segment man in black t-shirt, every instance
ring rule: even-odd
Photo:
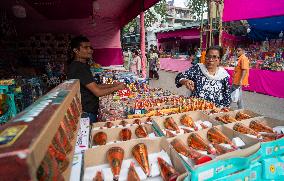
[[[93,50],[90,42],[85,36],[79,36],[72,39],[70,45],[72,52],[72,62],[68,67],[68,71],[67,75],[68,79],[79,79],[80,81],[81,100],[82,102],[83,113],[82,117],[90,117],[91,122],[95,122],[98,113],[99,105],[99,99],[98,97],[110,94],[118,90],[124,89],[125,85],[122,83],[116,83],[111,85],[103,84],[99,84],[101,85],[95,83],[91,72],[90,67],[87,63],[88,60],[92,58]]]

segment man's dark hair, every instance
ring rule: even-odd
[[[236,49],[240,48],[240,49],[244,50],[245,48],[245,46],[241,44],[240,44],[236,46]]]
[[[223,57],[223,51],[222,47],[218,46],[213,46],[209,47],[206,51],[206,54],[207,56],[210,50],[215,50],[219,51],[220,59]]]
[[[71,50],[73,50],[75,48],[79,48],[81,43],[84,42],[90,42],[88,38],[82,35],[78,35],[80,36],[75,37],[71,40],[70,45]]]
[[[72,38],[70,43],[68,52],[69,56],[67,63],[68,63],[68,64],[72,62],[74,58],[74,54],[73,49],[79,49],[82,42],[90,42],[88,38],[82,35],[78,35],[80,36],[75,36],[77,37]]]

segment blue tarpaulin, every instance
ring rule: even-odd
[[[266,18],[256,19],[252,19],[248,20],[249,26],[250,24],[251,31],[248,35],[248,37],[254,40],[258,40],[262,41],[266,39],[266,38],[271,39],[275,39],[279,38],[279,35],[282,30],[284,33],[284,16],[278,16],[276,17]]]

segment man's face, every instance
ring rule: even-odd
[[[238,56],[241,56],[243,54],[243,50],[241,48],[237,48],[237,50],[236,51]]]
[[[78,48],[76,52],[75,52],[77,56],[83,59],[88,59],[92,58],[93,50],[93,49],[90,42],[82,42],[80,45],[79,50]]]

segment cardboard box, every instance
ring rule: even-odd
[[[283,156],[279,156],[279,157],[268,158],[264,159],[261,161],[262,165],[262,178],[265,180],[284,180],[284,158]]]
[[[261,180],[261,165],[258,161],[257,163],[253,164],[247,169],[242,170],[232,174],[230,174],[224,177],[216,179],[216,181],[229,181],[227,180],[233,181],[250,180],[252,181],[257,180]]]
[[[120,120],[110,121],[113,125],[113,127],[119,126],[121,122],[122,121],[126,121],[127,123],[127,124],[131,125],[135,125],[134,122],[136,119],[140,119],[142,125],[143,124],[150,124],[152,123],[147,121],[151,120],[153,120],[148,118],[150,117],[144,117],[142,118],[126,119]],[[103,126],[107,123],[105,122],[96,122],[98,123],[93,123],[92,126],[92,128],[100,127],[107,128]]]
[[[212,160],[203,164],[197,165],[193,165],[185,160],[184,162],[187,168],[191,175],[191,180],[199,180],[216,179],[241,170],[246,169],[250,166],[251,160],[250,156],[258,151],[260,147],[258,140],[246,136],[232,130],[224,126],[215,126],[218,128],[229,138],[231,139],[235,137],[240,137],[246,144],[243,149],[241,149],[221,155],[216,157]],[[188,133],[183,135],[179,135],[174,138],[167,139],[170,143],[173,139],[177,138],[181,139],[188,146],[187,142],[188,136],[193,133]],[[211,143],[207,139],[207,131],[210,129],[205,129],[200,131],[194,132],[199,134],[207,143]]]
[[[261,142],[261,148],[262,152],[261,155],[261,159],[263,159],[269,157],[276,156],[284,154],[284,138],[281,138],[274,141],[268,142]],[[279,120],[266,117],[258,117],[250,119],[241,121],[240,122],[245,125],[249,127],[250,122],[254,120],[257,120],[262,122],[266,125],[272,128],[273,128],[277,126],[284,126],[284,122]],[[231,129],[233,129],[233,126],[236,124],[234,123],[229,123],[231,124],[226,124],[225,126]]]
[[[91,132],[91,143],[93,146],[93,137],[96,133],[101,132],[103,132],[107,134],[107,143],[114,142],[121,142],[119,135],[120,131],[125,128],[126,128],[130,129],[132,134],[131,139],[140,139],[136,136],[135,131],[138,126],[139,125],[133,125],[135,126],[123,127],[116,128],[102,129],[95,129],[93,128]],[[142,126],[144,126],[148,133],[148,137],[146,138],[149,138],[149,135],[150,133],[152,138],[157,137],[152,127],[152,125],[145,124]]]
[[[210,118],[217,121],[216,118],[217,117],[221,117],[227,115],[231,116],[231,117],[235,118],[236,114],[239,112],[241,112],[247,114],[253,118],[257,117],[261,117],[262,115],[255,113],[249,110],[243,109],[238,109],[240,110],[229,111],[231,112],[222,113],[214,114],[209,116]],[[223,124],[225,123],[221,122],[219,123]]]
[[[159,135],[164,136],[166,135],[163,132],[163,130],[165,130],[164,122],[166,118],[171,117],[173,118],[179,127],[183,125],[180,123],[180,119],[185,115],[186,115],[190,116],[193,120],[195,122],[200,120],[202,121],[206,121],[210,122],[213,126],[219,125],[219,122],[216,121],[211,119],[208,115],[206,115],[201,111],[193,111],[189,112],[170,115],[169,116],[157,117],[153,117],[153,125],[159,134]],[[201,129],[203,128],[198,128]]]
[[[182,163],[182,161],[176,153],[171,147],[165,138],[159,138],[157,139],[146,139],[132,140],[125,142],[121,143],[117,143],[110,145],[106,145],[86,150],[84,157],[84,170],[86,173],[86,168],[100,165],[104,164],[108,164],[108,162],[106,156],[106,152],[112,147],[120,146],[123,150],[124,148],[124,160],[128,159],[133,158],[131,151],[134,146],[140,143],[142,143],[146,144],[148,152],[148,154],[155,153],[157,153],[163,150],[168,154],[171,160],[172,164],[177,172],[181,174],[181,176],[179,176],[178,180],[182,180],[186,177],[187,173],[186,169]],[[84,173],[84,180],[86,180],[86,176]],[[94,173],[94,177],[95,175],[97,173]],[[138,166],[137,164],[134,166]]]

